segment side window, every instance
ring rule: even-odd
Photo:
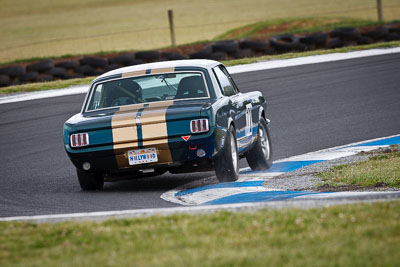
[[[94,92],[92,93],[94,94],[93,96],[90,104],[89,107],[90,110],[95,110],[102,107],[101,103],[100,102],[102,97],[101,97],[103,93],[103,86],[104,85],[101,84],[97,85]]]
[[[236,94],[238,92],[237,91],[229,76],[227,76],[223,70],[222,66],[218,66],[213,69],[220,86],[222,89],[222,93],[226,96],[231,96]]]

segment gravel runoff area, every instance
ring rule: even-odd
[[[358,154],[331,160],[321,162],[309,165],[297,170],[283,174],[267,181],[263,185],[264,187],[269,188],[284,190],[304,191],[305,190],[321,192],[358,191],[399,191],[399,188],[383,186],[364,186],[354,185],[330,186],[323,181],[317,174],[328,170],[337,165],[351,164],[360,161],[365,161],[375,154],[371,152],[380,152],[386,150],[383,148],[366,153],[362,152]]]

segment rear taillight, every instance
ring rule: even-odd
[[[194,133],[201,133],[209,131],[209,128],[208,119],[198,119],[196,120],[192,120],[190,123],[191,132]]]
[[[81,147],[89,145],[89,137],[88,133],[79,133],[77,134],[72,134],[70,138],[70,145],[72,148]]]

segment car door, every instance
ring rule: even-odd
[[[252,106],[251,101],[247,98],[245,94],[240,93],[232,78],[227,71],[223,65],[219,65],[213,69],[223,93],[227,98],[228,96],[232,108],[232,112],[231,116],[234,121],[235,126],[236,130],[236,135],[238,147],[239,152],[246,148],[247,145],[251,142],[252,138],[252,124],[253,126],[252,117]]]

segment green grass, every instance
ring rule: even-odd
[[[69,222],[53,224],[38,224],[15,222],[0,223],[0,266],[149,266],[398,266],[400,259],[400,201],[369,204],[355,204],[308,210],[289,209],[279,210],[264,210],[253,213],[239,213],[221,212],[205,215],[183,215],[115,220],[100,222]]]
[[[381,48],[400,47],[400,41],[393,41],[395,42],[379,43],[369,45],[351,46],[342,48],[322,50],[310,51],[304,52],[288,53],[277,55],[265,56],[249,58],[231,60],[223,61],[226,66],[232,66],[240,64],[248,64],[263,61],[273,60],[280,59],[286,59],[306,56],[327,54],[332,53],[340,53],[352,51],[363,50],[375,48]],[[95,77],[86,77],[88,78],[65,80],[61,80],[49,82],[37,83],[33,83],[29,84],[12,86],[0,88],[0,96],[2,95],[14,93],[28,92],[46,90],[52,89],[65,88],[76,85],[85,85],[90,83]]]
[[[194,42],[201,40],[211,40],[228,30],[259,21],[292,18],[310,17],[314,18],[337,17],[348,17],[365,20],[376,20],[376,0],[339,0],[331,1],[309,0],[250,0],[246,1],[234,0],[205,0],[201,1],[193,0],[71,0],[67,1],[29,0],[3,0],[0,16],[0,63],[31,58],[53,57],[62,56],[68,54],[75,55],[97,53],[103,51],[121,51],[151,49],[169,46],[170,42],[167,13],[168,9],[174,9],[177,43],[182,44]],[[400,5],[397,0],[385,0],[383,12],[386,21],[399,19]]]
[[[400,187],[400,151],[399,147],[394,147],[389,151],[376,153],[366,161],[363,161],[348,165],[339,165],[334,167],[329,171],[318,174],[326,184],[333,185],[333,186],[344,185],[373,186],[377,184],[384,184],[391,187]]]
[[[0,88],[0,96],[2,95],[16,93],[29,92],[46,90],[64,88],[77,85],[85,85],[91,83],[91,81],[96,77],[87,77],[85,78],[81,78],[64,80],[60,80],[48,82],[32,83],[28,84],[11,86],[7,87]]]

